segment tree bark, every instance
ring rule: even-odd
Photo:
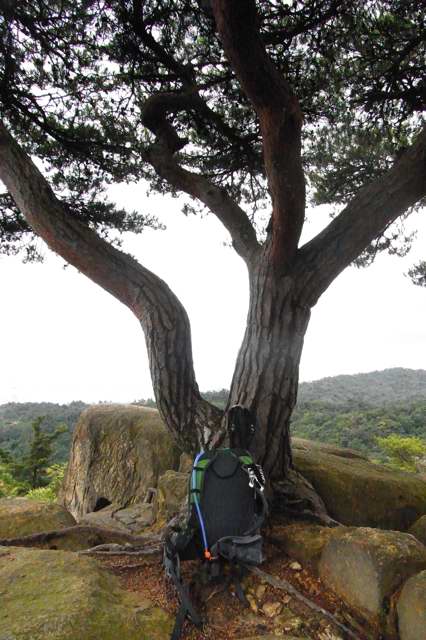
[[[247,407],[256,415],[259,425],[253,447],[253,452],[258,462],[262,464],[269,477],[282,477],[292,465],[289,437],[289,422],[297,397],[299,365],[304,339],[310,316],[310,308],[299,303],[297,282],[289,272],[285,275],[278,274],[269,255],[270,248],[265,246],[264,255],[250,271],[250,300],[246,331],[238,357],[231,387],[230,404],[239,403]]]

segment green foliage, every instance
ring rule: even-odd
[[[106,235],[114,229],[139,231],[146,225],[156,224],[152,217],[118,211],[103,197],[107,183],[147,179],[154,190],[173,192],[173,188],[157,176],[147,160],[153,136],[142,124],[147,99],[158,92],[197,96],[189,109],[176,109],[171,116],[182,146],[179,156],[181,163],[226,188],[232,196],[250,206],[253,215],[262,208],[266,190],[259,123],[224,57],[208,4],[192,0],[149,0],[133,3],[126,0],[52,0],[48,2],[3,2],[0,11],[0,58],[1,114],[20,142],[49,167],[53,186],[73,214]],[[314,201],[343,204],[363,184],[382,174],[412,140],[424,102],[423,66],[426,29],[422,4],[411,0],[376,0],[372,2],[344,2],[332,0],[296,0],[289,2],[257,2],[261,36],[275,65],[289,80],[300,101],[304,115],[304,158]],[[6,253],[23,249],[28,260],[38,258],[31,231],[6,195],[0,203],[0,244]],[[395,249],[391,231],[382,248]],[[263,227],[263,218],[258,217],[258,228]]]
[[[397,434],[391,434],[387,437],[377,438],[377,442],[380,448],[388,458],[387,463],[390,467],[401,470],[412,472],[416,472],[416,464],[422,457],[426,455],[426,441],[418,437],[404,437]]]
[[[58,426],[53,433],[46,433],[42,431],[41,427],[44,417],[37,417],[32,424],[32,437],[28,453],[19,459],[11,459],[7,466],[14,479],[26,485],[31,489],[35,489],[45,486],[49,483],[49,477],[47,472],[53,451],[53,444],[58,437],[68,429],[65,425]]]
[[[58,465],[56,464],[46,469],[46,475],[49,481],[48,486],[39,487],[32,489],[25,494],[26,498],[39,501],[52,502],[56,502],[61,487],[65,472],[66,465]]]
[[[21,458],[29,453],[32,430],[31,425],[35,416],[44,415],[43,427],[44,433],[53,434],[58,424],[63,424],[67,425],[67,431],[58,436],[55,442],[55,447],[51,461],[55,463],[65,463],[68,459],[70,444],[73,431],[80,414],[88,405],[81,402],[75,402],[65,405],[44,402],[42,403],[8,403],[0,406],[0,447],[15,458]]]
[[[23,484],[18,482],[13,476],[10,470],[8,465],[0,462],[0,498],[16,496],[24,494],[27,488]]]
[[[410,437],[421,438],[426,436],[426,400],[415,402],[410,402],[380,407],[334,405],[317,402],[307,403],[301,403],[296,409],[292,417],[291,429],[293,435],[336,445],[355,449],[380,462],[385,462],[388,458],[378,443],[378,438],[385,438],[392,434],[397,434],[403,437]]]
[[[53,443],[66,428],[60,425],[52,435],[47,435],[41,431],[41,424],[44,418],[38,418],[33,423],[33,437],[28,455],[19,460],[14,459],[9,453],[0,449],[0,497],[24,496],[30,499],[52,502],[56,500],[61,486],[66,468],[66,464],[55,464],[48,466],[52,451]]]

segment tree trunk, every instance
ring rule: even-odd
[[[239,403],[247,407],[256,415],[258,427],[253,447],[255,457],[270,478],[283,478],[292,466],[289,432],[289,421],[296,402],[297,394],[299,365],[304,339],[310,316],[310,309],[298,303],[298,293],[297,282],[291,274],[281,275],[275,271],[266,249],[262,258],[252,269],[250,275],[250,300],[246,331],[238,357],[230,393],[230,404]]]

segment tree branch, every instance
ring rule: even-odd
[[[280,268],[291,262],[296,252],[304,220],[305,206],[305,182],[301,159],[301,139],[302,115],[298,101],[286,79],[282,77],[268,56],[259,34],[258,19],[254,0],[212,0],[212,6],[219,34],[226,54],[246,94],[252,103],[258,115],[262,134],[265,166],[273,205],[272,218],[272,259],[276,267]]]
[[[157,141],[146,154],[146,158],[160,176],[176,188],[203,202],[222,223],[231,235],[233,245],[238,254],[249,264],[256,253],[260,250],[255,231],[247,215],[227,193],[225,189],[217,186],[202,175],[191,172],[181,167],[173,154],[187,143],[187,139],[181,139],[167,119],[167,116],[182,110],[186,111],[200,108],[199,97],[196,91],[191,90],[175,94],[171,93],[161,93],[153,95],[146,101],[142,113],[142,121],[156,137]]]
[[[132,310],[141,323],[146,339],[153,385],[161,415],[177,440],[190,452],[209,445],[219,424],[222,412],[201,398],[195,376],[193,366],[190,327],[186,312],[179,300],[162,280],[131,257],[110,245],[89,228],[74,218],[57,198],[41,173],[0,122],[0,178],[5,184],[20,210],[34,231],[44,239],[50,248]]]
[[[296,262],[296,271],[301,275],[300,282],[302,299],[310,306],[314,305],[320,296],[337,276],[345,268],[390,224],[426,195],[426,126],[424,126],[416,141],[401,157],[387,173],[374,182],[362,188],[342,212],[321,232],[299,250]]]

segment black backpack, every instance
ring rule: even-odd
[[[267,504],[264,495],[265,480],[261,468],[255,464],[247,449],[233,447],[234,444],[248,444],[254,434],[254,422],[246,409],[237,405],[229,411],[228,425],[231,447],[200,452],[195,458],[189,478],[188,497],[188,514],[186,524],[182,529],[172,530],[166,536],[164,547],[164,563],[166,574],[172,581],[176,589],[180,602],[171,639],[178,640],[186,616],[197,626],[203,625],[201,617],[192,604],[188,587],[183,583],[180,572],[180,561],[200,559],[202,563],[194,581],[204,583],[214,580],[224,579],[224,564],[229,565],[225,583],[233,583],[237,595],[244,604],[248,604],[240,583],[246,565],[257,565],[264,561],[260,531],[267,513]]]

